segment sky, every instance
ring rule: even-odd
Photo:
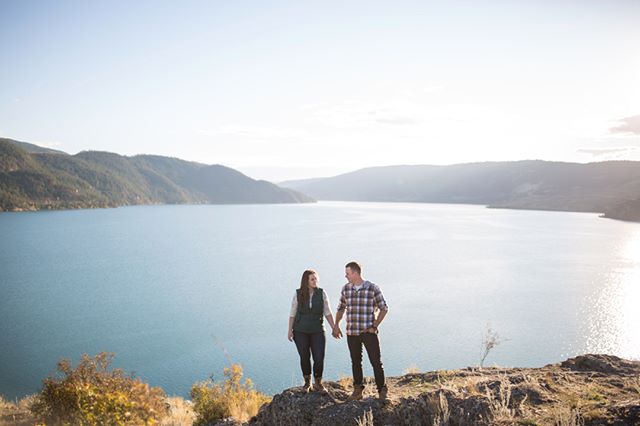
[[[236,168],[254,178],[275,181],[334,175],[366,167],[402,164],[437,164],[534,159],[579,162],[630,159],[640,161],[640,1],[541,1],[282,1],[54,1],[0,0],[0,136],[42,145],[74,154],[84,150],[110,151],[124,155],[155,154]]]

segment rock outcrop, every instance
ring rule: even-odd
[[[304,393],[298,388],[292,388],[274,396],[273,401],[262,407],[258,415],[250,421],[250,425],[303,425],[322,426],[345,425],[539,425],[640,425],[640,363],[606,355],[583,355],[540,368],[468,368],[450,371],[439,371],[407,375],[388,379],[390,399],[386,402],[379,401],[372,382],[367,385],[364,399],[360,401],[347,401],[352,385],[346,380],[326,383],[327,393]]]

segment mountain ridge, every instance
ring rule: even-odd
[[[96,208],[146,204],[245,204],[314,202],[315,200],[297,191],[283,188],[269,182],[252,179],[236,170],[219,164],[211,165],[156,155],[138,155],[130,157],[104,151],[85,151],[72,155],[61,152],[39,151],[36,145],[0,138],[0,211],[16,211],[50,209]]]
[[[319,200],[480,204],[493,208],[504,208],[561,211],[593,212],[602,213],[604,217],[640,222],[640,162],[630,161],[613,161],[586,163],[554,162],[539,160],[520,160],[509,162],[489,162],[467,163],[444,166],[422,165],[400,166],[386,166],[362,169],[329,178],[280,182],[281,186],[301,191]]]

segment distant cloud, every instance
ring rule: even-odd
[[[611,128],[608,130],[612,133],[628,133],[636,135],[640,135],[640,115],[636,115],[617,120],[623,124]]]
[[[415,117],[414,111],[409,111],[410,107],[406,106],[400,107],[390,107],[360,102],[346,101],[341,103],[320,105],[308,105],[301,108],[307,112],[310,121],[330,127],[338,128],[361,127],[368,127],[372,125],[396,125],[403,126],[420,124],[420,120]]]
[[[208,129],[201,129],[198,133],[204,136],[233,136],[248,139],[261,140],[284,139],[307,137],[306,133],[300,131],[296,129],[276,126],[265,126],[238,124],[231,124],[229,125],[223,125]]]
[[[622,158],[627,154],[631,154],[639,149],[636,147],[617,147],[615,148],[583,148],[576,151],[579,153],[588,154],[597,157]]]
[[[411,125],[418,124],[419,121],[410,117],[406,116],[405,117],[401,116],[389,116],[387,117],[380,117],[375,119],[375,121],[382,124],[399,125]]]

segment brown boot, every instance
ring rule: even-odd
[[[354,385],[354,389],[351,395],[349,396],[348,400],[354,401],[355,400],[361,400],[363,396],[363,394],[364,386],[360,385]]]
[[[320,377],[315,377],[314,380],[313,390],[317,392],[321,392],[326,393],[327,391],[323,384],[322,383],[322,378]]]
[[[303,392],[307,393],[310,392],[311,388],[311,375],[304,375],[304,384],[302,388]]]
[[[379,395],[379,400],[383,402],[388,401],[388,388],[385,386],[378,391]]]

